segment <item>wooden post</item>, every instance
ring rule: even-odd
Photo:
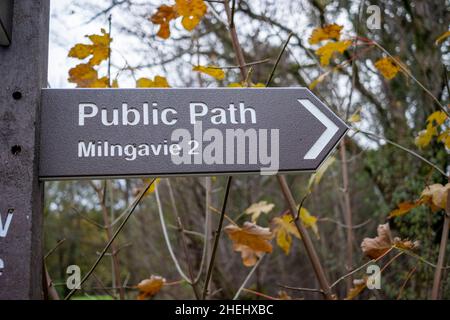
[[[47,81],[48,36],[49,32],[49,0],[15,0],[13,9],[11,45],[0,48],[0,200],[0,267],[4,266],[0,273],[0,299],[39,299],[43,297],[42,279],[42,229],[43,185],[38,179],[38,144],[40,117],[40,104],[41,88],[46,87]]]

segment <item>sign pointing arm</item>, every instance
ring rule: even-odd
[[[338,131],[338,126],[333,122],[322,112],[308,99],[298,99],[298,102],[301,104],[322,123],[326,128],[326,129],[309,150],[305,155],[303,159],[309,160],[316,159],[319,155],[324,149]]]

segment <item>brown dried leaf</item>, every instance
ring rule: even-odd
[[[353,281],[354,287],[350,289],[345,300],[352,300],[360,294],[367,286],[367,278],[363,279],[356,279]]]
[[[257,262],[257,258],[261,257],[263,253],[271,253],[273,249],[270,241],[273,235],[269,228],[264,228],[249,222],[245,222],[242,228],[235,225],[229,225],[224,228],[225,231],[233,242],[233,249],[238,252],[240,252],[245,266],[252,266]]]
[[[374,238],[364,238],[361,244],[361,248],[364,254],[371,259],[376,259],[381,256],[389,250],[392,246],[392,239],[390,230],[388,222],[387,224],[382,224],[378,226],[377,230],[378,236]]]

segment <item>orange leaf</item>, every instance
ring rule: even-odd
[[[148,279],[143,280],[136,286],[139,290],[138,300],[143,300],[147,298],[150,298],[157,294],[161,289],[164,285],[166,281],[163,277],[153,275]]]
[[[345,300],[352,300],[360,294],[367,286],[367,278],[363,279],[356,279],[353,281],[354,287],[350,289]]]
[[[175,6],[171,6],[163,5],[159,7],[158,6],[157,12],[151,16],[150,21],[155,24],[160,25],[160,28],[157,34],[157,36],[161,38],[166,39],[170,37],[170,21],[177,18],[178,16]]]
[[[401,216],[406,214],[412,210],[413,209],[421,205],[421,203],[420,201],[416,201],[414,202],[403,202],[398,204],[398,208],[394,210],[389,214],[388,218],[391,218]]]
[[[349,40],[345,40],[345,41],[334,42],[330,42],[326,44],[320,48],[316,50],[316,54],[320,56],[320,63],[324,66],[329,65],[331,57],[337,52],[342,54],[352,43],[353,42]]]
[[[176,0],[176,9],[178,14],[183,17],[182,22],[183,27],[188,31],[191,31],[197,26],[201,19],[206,13],[207,7],[203,0]]]
[[[335,24],[329,24],[331,25],[327,25],[322,28],[318,28],[314,29],[309,39],[309,43],[312,44],[316,44],[324,40],[332,39],[339,40],[340,38],[340,33],[343,27],[339,25]]]
[[[139,88],[170,88],[170,86],[168,83],[166,78],[161,76],[155,76],[154,80],[153,80],[146,78],[141,78],[136,81],[136,87]]]
[[[229,225],[224,228],[225,231],[233,242],[233,250],[240,252],[245,266],[251,266],[255,264],[258,256],[259,258],[264,253],[271,253],[273,248],[269,241],[273,236],[269,228],[264,228],[249,222],[245,222],[242,228],[235,225]]]
[[[381,73],[385,78],[389,80],[395,77],[398,72],[400,69],[392,58],[388,57],[385,57],[375,62],[375,66]]]
[[[87,36],[92,44],[77,44],[70,49],[68,56],[73,58],[84,59],[91,55],[92,56],[88,63],[91,65],[98,65],[104,60],[108,59],[110,50],[110,44],[112,41],[109,34],[103,29],[101,29],[101,35],[94,34]]]
[[[107,77],[98,78],[98,72],[89,64],[79,64],[73,68],[69,70],[69,82],[77,84],[77,87],[82,88],[105,88],[109,87],[109,81]]]

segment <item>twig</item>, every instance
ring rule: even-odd
[[[225,215],[225,219],[226,219],[232,224],[236,226],[238,226],[238,224],[231,218],[226,214]],[[217,214],[221,214],[221,211],[212,206],[209,206],[209,209],[213,212]]]
[[[228,21],[230,34],[233,47],[234,50],[236,54],[236,58],[239,66],[240,66],[240,70],[242,79],[244,81],[246,77],[246,73],[245,60],[242,48],[239,42],[239,41],[236,30],[235,25],[231,25],[231,12],[229,4],[229,0],[224,0],[224,6]]]
[[[221,233],[226,207],[232,180],[232,176],[227,177],[227,182],[221,212],[219,223],[215,234],[213,246],[210,259],[208,266],[206,278],[203,290],[202,297],[203,301],[206,297],[208,292],[208,288],[214,266],[215,258]]]
[[[355,225],[349,226],[338,221],[334,220],[330,218],[319,218],[318,221],[321,222],[330,222],[334,223],[343,228],[347,228],[356,229],[360,228],[368,224],[373,221],[371,218],[370,218],[363,222],[359,224]]]
[[[329,300],[333,300],[333,296],[331,292],[331,288],[326,277],[325,273],[311,239],[305,227],[300,219],[294,219],[294,223],[300,235],[316,276],[321,288],[324,292],[324,297]],[[284,176],[278,174],[277,177],[278,181],[284,196],[292,215],[298,212],[297,205],[290,189]]]
[[[241,285],[233,298],[233,300],[237,300],[239,297],[241,292],[245,287],[253,274],[258,267],[265,255],[263,254],[258,260],[248,274]]]
[[[280,299],[258,292],[247,288],[243,288],[242,290],[256,295],[267,299],[270,300],[280,300]]]
[[[353,127],[351,128],[357,132],[362,133],[370,137],[385,141],[390,144],[414,156],[426,163],[435,169],[444,176],[447,177],[447,174],[440,168],[436,165],[417,153],[405,147],[386,138],[377,135],[373,133],[369,132]]]
[[[162,229],[163,233],[163,236],[170,255],[180,276],[189,284],[193,284],[190,278],[185,274],[180,265],[178,259],[175,254],[173,250],[169,236],[167,230],[161,203],[159,195],[158,186],[159,185],[156,185],[155,190],[155,195],[157,203],[158,211]]]
[[[285,42],[281,50],[280,51],[276,61],[270,74],[269,77],[266,82],[266,87],[268,87],[271,83],[273,77],[280,61],[282,57],[282,56],[286,49],[289,42],[293,35],[292,31],[291,33],[289,33],[288,37]]]
[[[145,188],[143,188],[134,201],[127,210],[128,210],[128,213],[108,243],[107,243],[102,252],[93,265],[83,278],[80,283],[80,288],[94,271],[98,265],[113,242],[122,230],[131,216],[137,206],[156,179],[155,177],[147,184]],[[69,300],[78,289],[74,287],[65,298],[65,300]]]
[[[242,66],[247,67],[248,67],[260,64],[263,64],[271,61],[271,59],[269,58],[265,58],[267,59],[264,59],[252,62],[246,63]],[[212,66],[208,68],[212,69],[236,69],[242,67],[238,65],[233,65],[235,66],[216,66],[218,67]]]
[[[383,254],[379,257],[371,260],[359,267],[342,276],[339,278],[330,286],[331,288],[335,287],[338,283],[357,272],[361,270],[367,266],[371,264],[375,263],[382,259],[384,257],[394,249],[394,247],[391,247]]]
[[[401,287],[399,293],[397,297],[397,300],[401,300],[400,299],[403,293],[405,287],[407,283],[411,278],[413,274],[414,274],[417,269],[417,266],[414,266],[408,273],[406,278]]]
[[[59,240],[55,246],[44,256],[44,261],[58,249],[66,240],[66,238],[62,238],[64,239]]]
[[[445,258],[449,233],[450,223],[450,190],[448,190],[447,193],[446,214],[444,216],[443,230],[442,231],[441,240],[439,248],[439,252],[437,266],[435,271],[431,297],[432,300],[436,300],[439,299],[441,285],[441,281],[443,268],[445,262]]]
[[[309,292],[315,292],[319,293],[324,294],[323,290],[320,289],[310,288],[295,287],[284,285],[279,284],[277,285],[283,288],[296,291]]]
[[[205,215],[204,234],[197,233],[193,231],[185,230],[183,226],[180,230],[184,233],[188,234],[192,234],[200,236],[204,239],[204,243],[202,252],[202,256],[197,276],[193,278],[192,279],[192,283],[193,285],[197,284],[200,280],[202,273],[205,261],[206,261],[207,246],[208,226],[206,212]],[[169,194],[172,204],[173,207],[177,215],[178,216],[179,216],[175,201],[175,199],[171,185],[169,179],[165,179],[169,189]]]
[[[450,114],[448,111],[432,93],[416,78],[410,73],[408,69],[404,67],[402,63],[396,58],[390,54],[390,53],[374,40],[370,40],[373,44],[386,54],[392,59],[393,59],[398,67],[402,69],[402,71],[420,86],[436,103],[445,114],[450,118]]]
[[[235,8],[235,4],[236,0],[232,0],[231,16],[230,21],[230,28],[234,28],[234,20]]]

